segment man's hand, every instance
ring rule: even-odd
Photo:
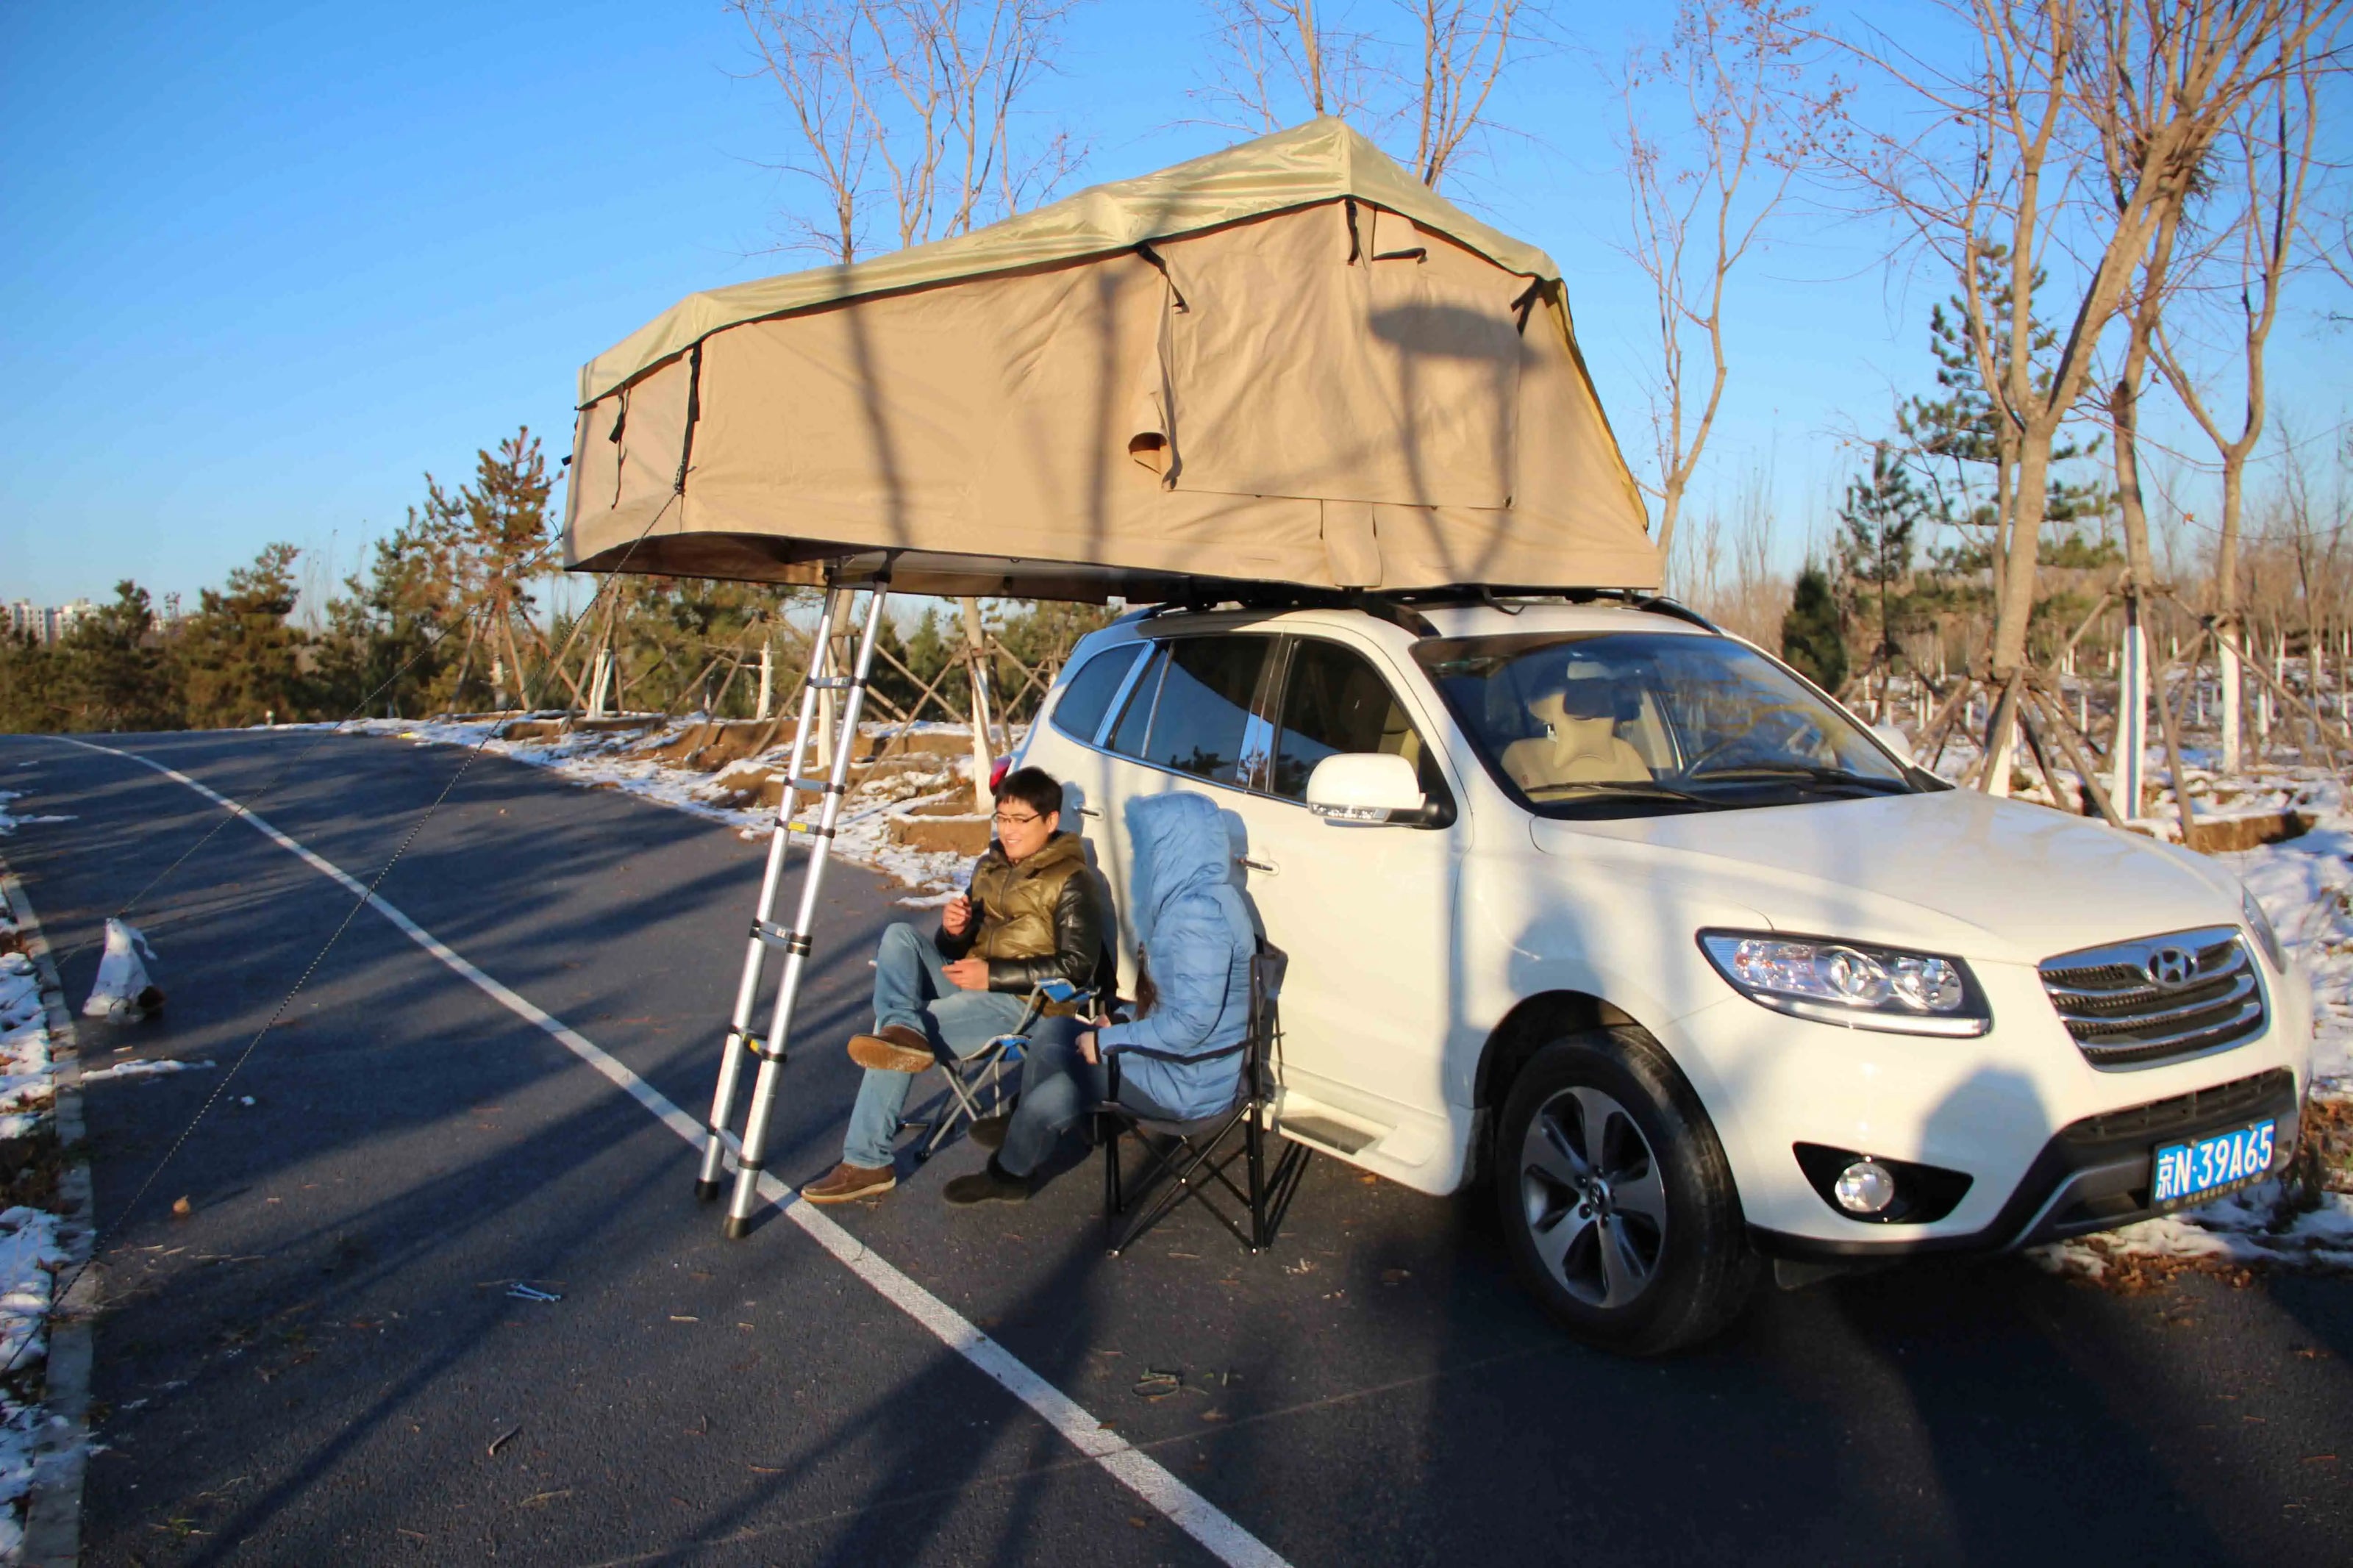
[[[988,961],[979,958],[966,958],[943,966],[943,972],[948,980],[960,988],[968,991],[987,991],[989,985]]]
[[[959,893],[943,909],[942,919],[943,929],[951,936],[959,937],[965,935],[971,922],[972,906],[969,899],[965,893]]]
[[[1098,1065],[1099,1056],[1096,1034],[1092,1030],[1081,1033],[1076,1038],[1075,1044],[1079,1053],[1084,1062],[1090,1065]]]

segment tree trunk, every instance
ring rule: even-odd
[[[976,812],[986,814],[994,809],[995,798],[989,779],[993,767],[993,742],[990,732],[991,717],[987,676],[986,638],[976,598],[965,595],[960,600],[971,696],[970,713],[974,770],[973,788]]]
[[[2242,493],[2243,455],[2224,451],[2222,466],[2222,519],[2216,559],[2216,626],[2218,631],[2221,734],[2221,768],[2226,773],[2238,772],[2243,764],[2242,714],[2244,700],[2240,664],[2237,598],[2238,552]]]
[[[2116,731],[2109,746],[2112,774],[2111,794],[2124,817],[2138,817],[2144,810],[2145,764],[2147,704],[2147,641],[2142,622],[2143,600],[2127,584],[2117,664],[2119,689]]]

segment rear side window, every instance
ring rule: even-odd
[[[1056,730],[1081,742],[1092,742],[1122,680],[1147,645],[1136,643],[1107,650],[1090,658],[1071,679],[1052,712],[1051,723]]]
[[[1166,663],[1166,646],[1155,646],[1150,666],[1134,686],[1126,706],[1110,740],[1111,750],[1125,755],[1141,756]]]
[[[1251,704],[1270,639],[1260,637],[1203,637],[1173,639],[1161,657],[1156,692],[1147,693],[1155,676],[1147,672],[1120,724],[1113,748],[1155,764],[1215,783],[1240,784],[1241,754]],[[1138,721],[1145,701],[1152,702],[1147,722]]]
[[[1451,799],[1440,769],[1382,676],[1358,653],[1331,642],[1301,640],[1293,655],[1282,703],[1272,781],[1272,793],[1294,800],[1303,799],[1314,767],[1326,757],[1342,752],[1380,752],[1401,755],[1415,765],[1422,792],[1434,802]]]

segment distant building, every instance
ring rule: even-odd
[[[12,636],[26,636],[41,644],[47,645],[60,641],[81,620],[96,612],[96,606],[85,597],[64,605],[43,607],[21,598],[7,606],[7,631]]]

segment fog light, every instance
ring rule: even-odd
[[[1866,1159],[1851,1163],[1840,1174],[1833,1188],[1834,1197],[1842,1208],[1855,1215],[1873,1215],[1884,1211],[1894,1199],[1895,1183],[1893,1173],[1878,1162]]]

